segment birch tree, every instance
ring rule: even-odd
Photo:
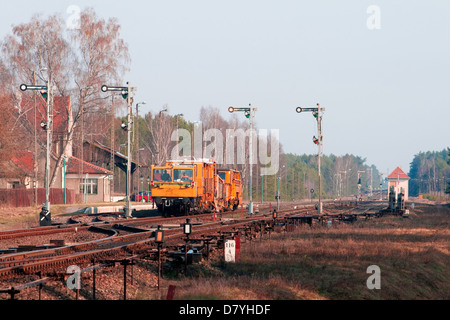
[[[56,89],[53,94],[65,97],[71,96],[73,111],[66,106],[67,119],[72,119],[68,123],[64,147],[56,154],[50,154],[57,163],[52,171],[50,186],[54,184],[57,171],[62,165],[62,160],[73,140],[75,128],[80,130],[78,125],[84,114],[90,114],[94,119],[96,114],[101,113],[108,108],[107,98],[101,95],[100,86],[106,83],[110,84],[121,83],[121,79],[130,61],[127,44],[120,36],[120,26],[116,18],[112,18],[107,21],[98,17],[92,9],[86,9],[80,13],[80,21],[79,28],[67,29],[65,23],[58,13],[47,18],[37,15],[33,16],[30,21],[13,27],[11,35],[7,35],[1,45],[1,57],[8,69],[9,76],[1,84],[8,89],[13,96],[15,105],[20,105],[21,95],[26,93],[18,92],[17,88],[20,83],[32,83],[37,75],[42,75],[40,81],[49,80]],[[45,148],[42,142],[40,147]],[[95,128],[100,126],[91,126]]]

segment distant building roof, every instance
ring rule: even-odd
[[[95,165],[88,162],[82,160],[73,156],[72,155],[69,159],[66,164],[66,173],[69,174],[80,174],[78,173],[87,174],[85,173],[92,174],[113,174],[113,172],[104,168]]]
[[[398,167],[386,178],[395,179],[399,178],[402,179],[409,179],[410,177],[404,173],[402,169]]]
[[[102,144],[97,141],[92,141],[86,140],[83,142],[93,146],[103,150],[108,153],[112,153],[112,149],[109,147]],[[125,155],[117,151],[114,151],[114,153],[115,157],[122,158],[120,159],[126,160],[129,158]],[[140,167],[147,167],[149,166],[139,163],[133,159],[131,160],[132,164],[133,164]]]

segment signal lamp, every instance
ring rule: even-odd
[[[155,232],[155,243],[160,244],[162,244],[164,241],[164,230],[161,229],[161,225],[158,225],[158,229]]]
[[[248,118],[250,117],[250,112],[249,111],[245,111],[245,117]]]
[[[186,221],[187,222],[183,224],[183,231],[186,236],[189,236],[191,234],[192,230],[192,226],[190,222],[190,218],[187,218]]]
[[[123,130],[127,130],[127,126],[124,122],[123,124],[122,122],[121,127]]]
[[[40,92],[43,98],[46,99],[47,99],[48,95],[48,93],[46,89],[41,89]]]
[[[25,84],[21,84],[19,88],[20,88],[21,91],[26,91],[27,89],[27,85]]]
[[[275,220],[277,217],[277,212],[274,208],[272,215],[273,219]]]
[[[297,113],[300,113],[304,110],[300,107],[297,107],[296,110]]]
[[[230,106],[228,109],[229,112],[232,113],[234,112],[234,108]]]
[[[108,90],[108,86],[104,85],[101,86],[101,91],[103,92],[107,92]]]
[[[47,128],[47,124],[45,122],[41,122],[40,125],[43,130],[46,130]]]

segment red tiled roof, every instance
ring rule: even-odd
[[[82,160],[73,156],[72,155],[66,163],[66,173],[69,174],[79,174],[80,172],[84,174],[88,173],[89,174],[113,174],[113,172],[109,170],[103,168]],[[80,171],[81,169],[81,164],[83,164],[82,168],[82,172]]]
[[[33,155],[31,151],[23,150],[19,150],[21,151],[15,151],[13,156],[11,160],[25,173],[32,173],[33,171]]]
[[[394,179],[400,178],[405,179],[409,179],[410,177],[403,172],[398,166],[388,177],[389,178],[396,178]]]

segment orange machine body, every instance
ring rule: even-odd
[[[239,171],[231,169],[218,169],[218,174],[220,178],[224,181],[224,194],[223,196],[225,200],[225,206],[230,209],[235,210],[242,201],[242,193],[241,174]]]
[[[227,170],[224,178],[221,177],[218,171],[216,162],[213,160],[203,160],[199,161],[185,160],[176,161],[172,160],[166,162],[165,166],[151,166],[151,178],[152,196],[160,212],[165,216],[169,214],[185,215],[192,211],[197,212],[210,212],[214,211],[218,212],[224,210],[237,208],[237,205],[242,202],[242,195],[240,177],[240,172],[233,170]],[[234,182],[237,186],[232,186]]]

